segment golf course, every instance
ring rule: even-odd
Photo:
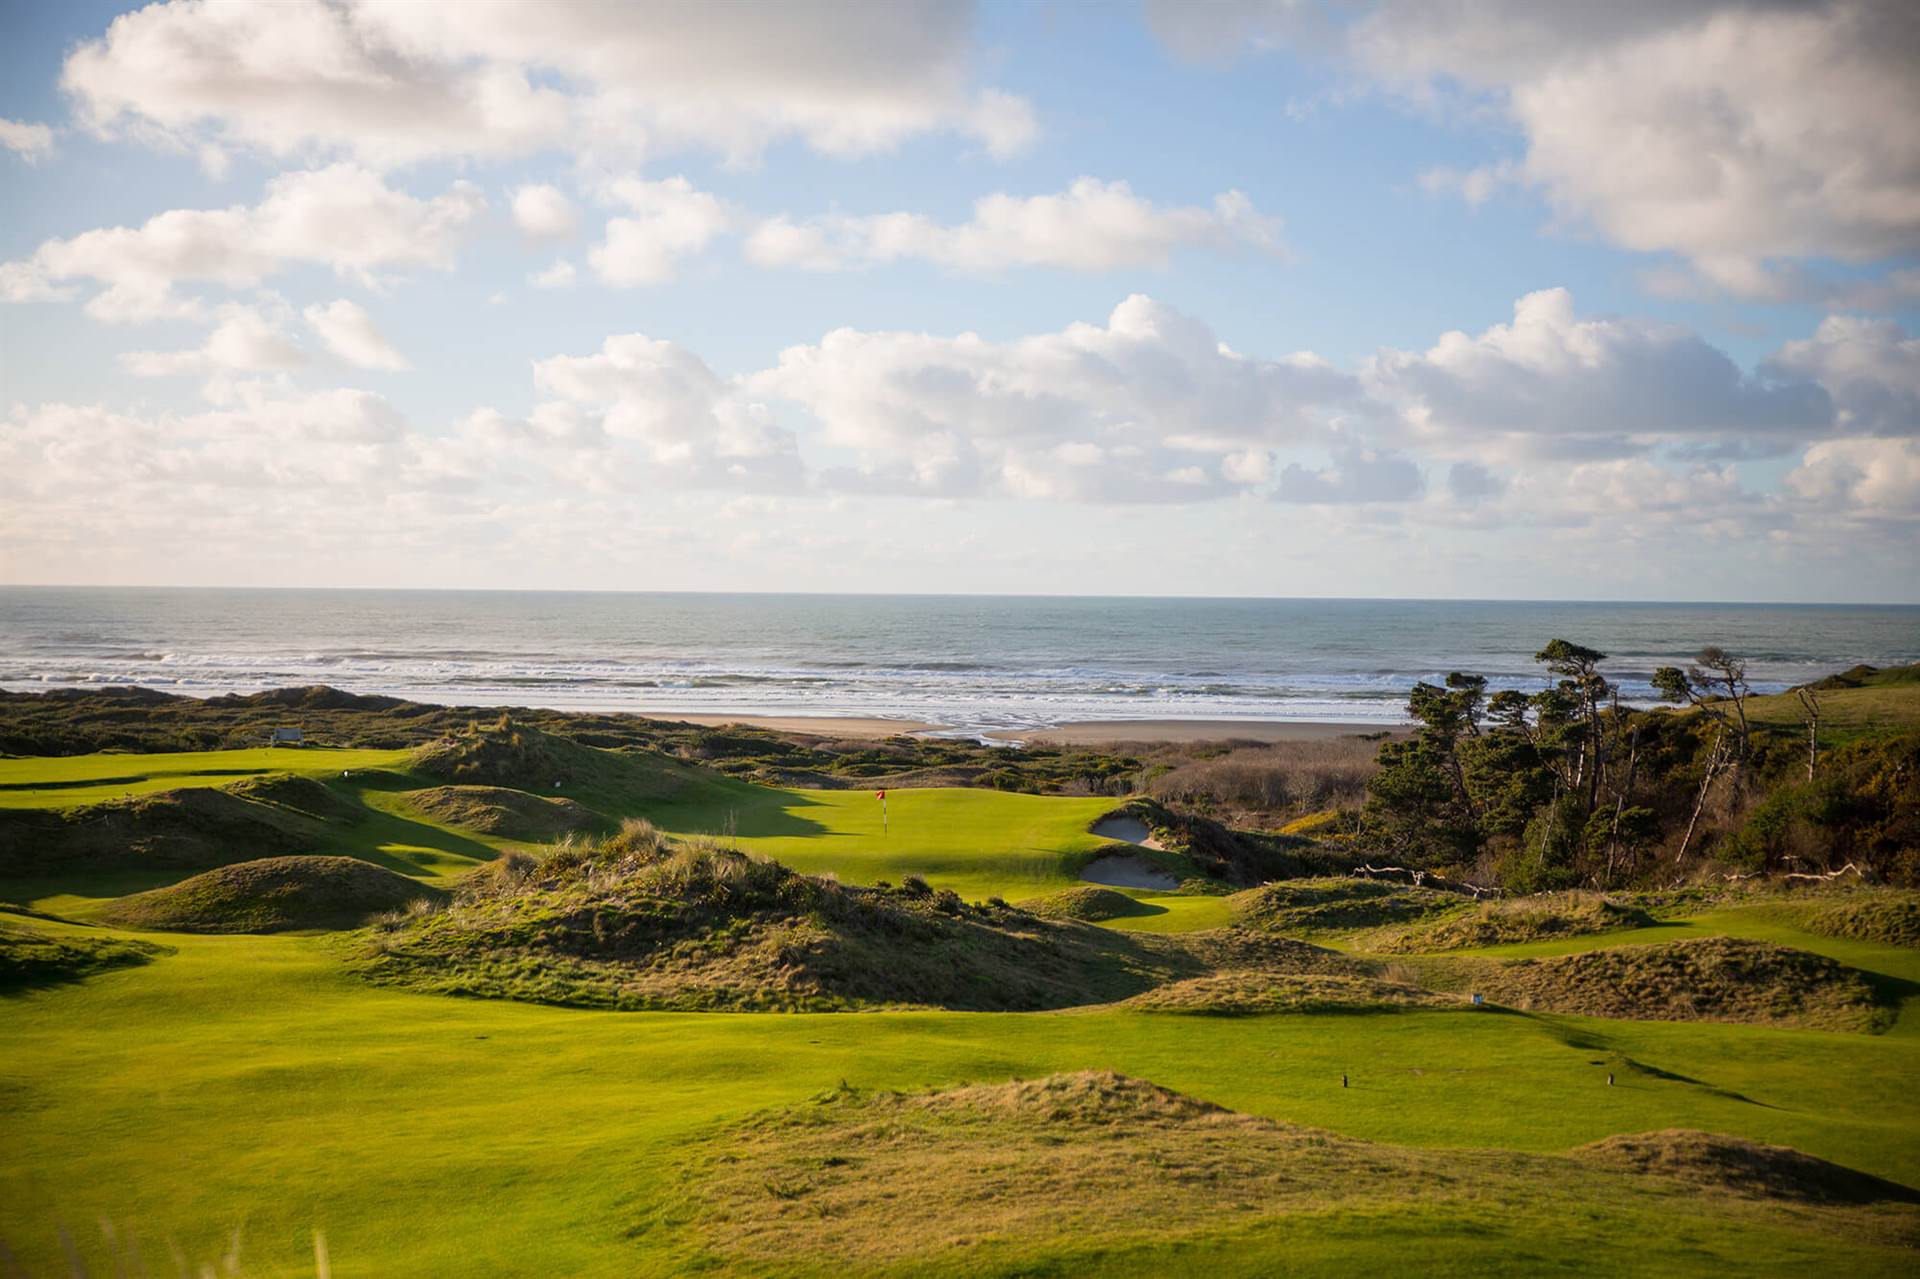
[[[1337,1274],[1407,1264],[1435,1274],[1910,1273],[1920,1235],[1920,963],[1913,893],[1868,889],[1471,901],[1426,888],[1323,875],[1247,888],[1213,880],[1181,849],[1118,845],[1091,832],[1119,800],[948,787],[886,791],[829,789],[763,786],[655,752],[607,751],[503,723],[416,748],[113,753],[0,760],[1,1100],[8,1156],[0,1170],[0,1238],[12,1273],[446,1275],[524,1272],[588,1275],[712,1273]],[[1180,883],[1176,890],[1090,887],[1081,875],[1100,856],[1124,857]]]

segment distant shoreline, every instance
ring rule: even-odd
[[[714,726],[741,725],[777,731],[855,738],[964,732],[986,740],[1035,745],[1101,745],[1119,742],[1186,742],[1233,739],[1270,743],[1330,739],[1359,734],[1403,731],[1406,725],[1376,721],[1266,721],[1242,719],[1138,719],[1082,720],[1035,728],[966,728],[923,721],[878,717],[642,712],[646,718]]]

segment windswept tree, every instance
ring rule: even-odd
[[[1733,739],[1734,759],[1743,764],[1749,756],[1751,734],[1744,704],[1751,691],[1746,674],[1746,661],[1712,645],[1702,648],[1691,665],[1684,671],[1676,667],[1660,667],[1655,672],[1651,683],[1664,701],[1689,705],[1725,726]]]
[[[1555,639],[1534,656],[1536,662],[1544,663],[1550,672],[1560,677],[1554,689],[1561,698],[1539,703],[1543,717],[1549,707],[1564,717],[1563,738],[1575,751],[1568,781],[1570,790],[1581,795],[1585,814],[1591,814],[1597,804],[1601,772],[1605,764],[1605,745],[1602,730],[1602,713],[1614,688],[1598,669],[1606,654],[1564,639]]]

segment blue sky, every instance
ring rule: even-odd
[[[1897,4],[1623,6],[1598,17],[1511,4],[1415,5],[899,5],[891,27],[856,7],[297,4],[158,4],[116,23],[118,6],[4,4],[4,427],[0,427],[0,577],[3,581],[1919,601],[1920,109],[1913,12]],[[571,211],[569,231],[536,235],[514,198],[534,186]],[[778,219],[812,238],[764,249]],[[530,282],[564,262],[566,288]]]

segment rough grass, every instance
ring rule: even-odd
[[[605,819],[578,803],[562,797],[551,798],[505,787],[478,785],[449,785],[411,792],[405,798],[414,809],[439,822],[485,834],[525,840],[550,841],[567,834],[589,830],[606,824]]]
[[[1445,980],[1445,969],[1424,970],[1432,982],[1456,986],[1461,979],[1492,1000],[1516,1008],[1610,1018],[1751,1023],[1838,1031],[1871,1032],[1885,1029],[1893,1017],[1862,973],[1834,959],[1801,950],[1742,938],[1706,937],[1660,944],[1626,946],[1539,959],[1459,961],[1455,980]]]
[[[1567,893],[1486,902],[1466,911],[1438,915],[1403,928],[1379,932],[1364,938],[1364,949],[1382,953],[1418,953],[1487,947],[1554,938],[1594,935],[1649,926],[1656,922],[1646,911],[1593,894]]]
[[[1019,909],[1046,919],[1064,919],[1092,922],[1151,915],[1156,911],[1124,893],[1113,889],[1093,886],[1066,889],[1017,903]]]
[[[99,972],[147,963],[167,952],[165,947],[132,939],[81,934],[52,934],[37,929],[0,923],[0,992],[80,980]]]
[[[1373,1143],[1239,1113],[1112,1071],[1083,1072],[910,1095],[839,1087],[808,1102],[757,1116],[693,1150],[686,1185],[715,1267],[781,1273],[1016,1272],[1015,1258],[1041,1253],[1062,1273],[1098,1270],[1097,1260],[1213,1233],[1264,1239],[1258,1228],[1296,1222],[1296,1230],[1335,1210],[1378,1222],[1449,1210],[1519,1220],[1554,1202],[1579,1202],[1581,1217],[1617,1233],[1683,1231],[1698,1211],[1699,1161],[1635,1162],[1649,1142],[1626,1138],[1562,1155],[1428,1150]],[[1716,1196],[1711,1209],[1720,1221],[1776,1222],[1834,1237],[1868,1238],[1895,1249],[1920,1239],[1920,1219],[1905,1189],[1855,1175],[1859,1195],[1816,1199],[1735,1193]],[[1826,1164],[1825,1183],[1842,1184],[1849,1172]],[[1782,1168],[1796,1152],[1762,1156]]]
[[[1286,973],[1257,970],[1238,970],[1192,978],[1153,989],[1126,1001],[1126,1006],[1152,1012],[1234,1016],[1281,1013],[1364,1011],[1417,1006],[1459,1006],[1463,997],[1438,993],[1408,982],[1353,973]]]
[[[1203,971],[1201,962],[1174,940],[1124,934],[993,905],[977,906],[913,879],[894,889],[855,888],[701,840],[672,841],[644,823],[631,823],[611,840],[565,844],[541,859],[514,854],[477,873],[447,910],[388,918],[371,935],[359,969],[373,980],[440,992],[621,1009],[822,1011],[897,1005],[997,1011],[1049,1008],[1119,1000],[1161,982]]]
[[[1397,924],[1466,908],[1462,897],[1437,890],[1357,878],[1286,880],[1236,894],[1229,900],[1237,923],[1242,927],[1275,933],[1308,933],[1339,932]]]
[[[1810,931],[1825,935],[1910,947],[1920,947],[1920,891],[1893,889],[1860,889],[1827,904],[1810,904],[1801,912],[1805,927]]]
[[[415,880],[355,858],[333,856],[289,856],[250,861],[213,869],[175,884],[122,898],[100,913],[103,921],[138,929],[212,933],[255,933],[299,929],[355,928],[377,914],[408,908],[412,903],[439,901],[445,894]]]

